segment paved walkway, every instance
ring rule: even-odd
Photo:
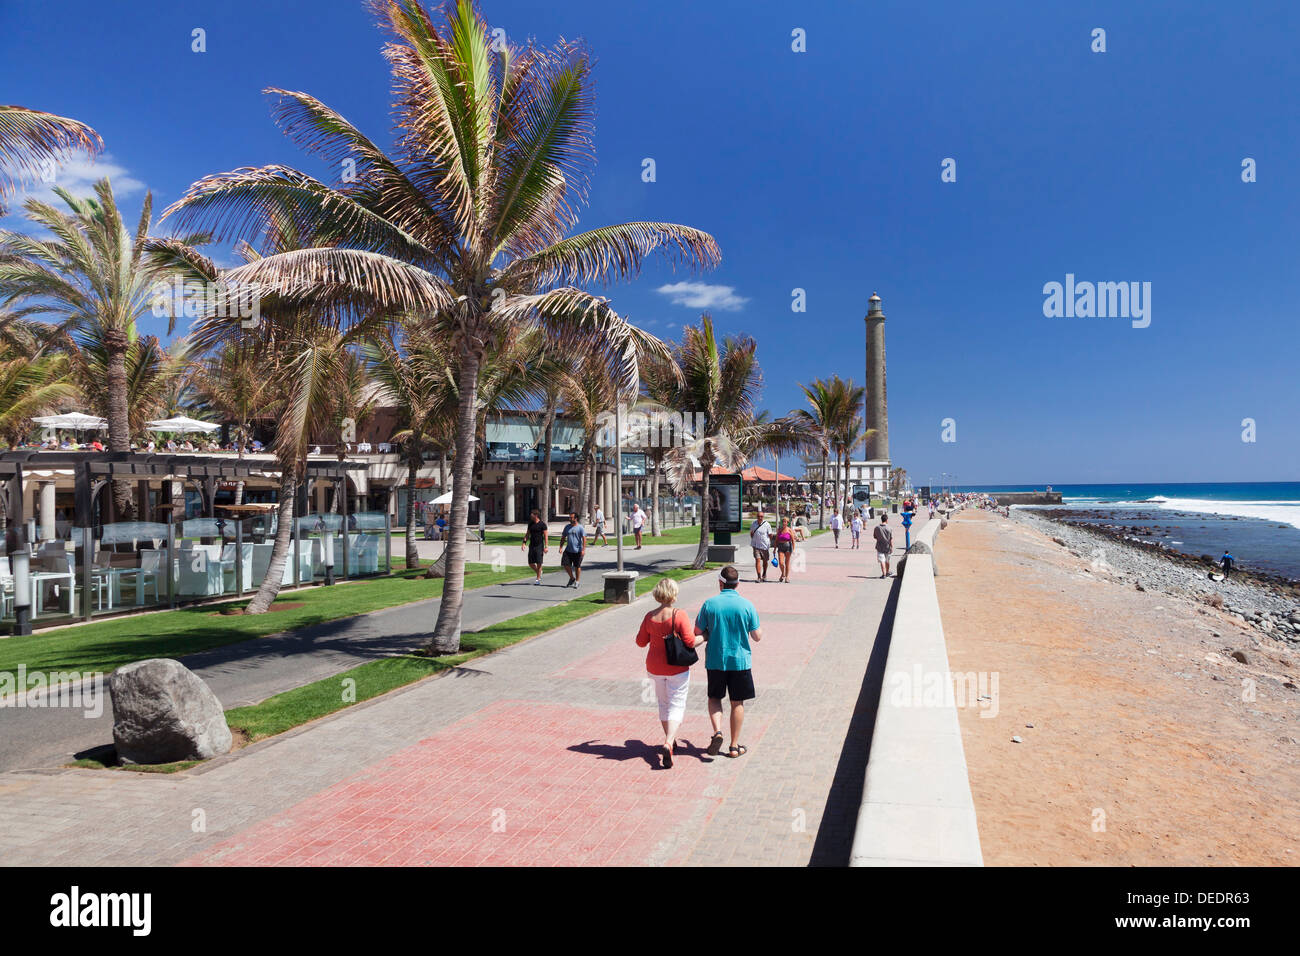
[[[827,534],[805,544],[806,565],[789,584],[754,584],[752,562],[743,572],[741,590],[760,608],[766,639],[754,650],[758,699],[747,708],[746,757],[709,759],[702,751],[709,737],[702,669],[694,675],[682,737],[691,747],[672,770],[660,770],[653,746],[660,731],[634,634],[649,600],[603,613],[181,774],[167,776],[98,771],[0,773],[0,862],[17,864],[137,865],[142,864],[771,864],[844,863],[847,855],[874,706],[863,680],[895,582],[877,578],[870,551],[835,550]],[[717,587],[713,574],[684,583],[680,605],[693,612]]]
[[[277,694],[336,674],[381,656],[413,651],[427,644],[436,619],[440,598],[432,598],[221,647],[177,658],[208,683],[225,708],[255,704]],[[0,771],[63,766],[78,754],[112,743],[113,714],[105,680],[103,713],[97,718],[87,717],[81,709],[64,707],[0,708]],[[589,548],[580,588],[566,590],[567,572],[556,570],[543,575],[543,586],[534,586],[530,578],[465,591],[462,629],[470,631],[603,589],[601,572],[615,567],[614,548]],[[690,562],[696,552],[695,546],[659,546],[636,552],[625,550],[624,566],[646,574]],[[413,594],[430,589],[430,583],[419,579],[410,584]],[[518,555],[518,549],[486,548],[489,561],[495,549]],[[552,551],[546,565],[558,565],[558,551]]]

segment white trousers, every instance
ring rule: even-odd
[[[654,683],[658,705],[659,719],[663,721],[681,721],[684,716],[689,691],[690,671],[688,670],[676,675],[661,675],[651,674],[647,675]]]

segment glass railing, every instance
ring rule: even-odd
[[[91,528],[65,527],[63,536],[40,540],[34,529],[26,534],[37,543],[11,555],[0,552],[0,623],[13,624],[18,607],[26,608],[33,625],[50,624],[119,613],[252,595],[270,573],[279,573],[282,587],[387,573],[389,565],[389,522],[385,511],[352,513],[346,520],[338,514],[310,515],[297,519],[299,540],[291,538],[284,556],[274,555],[276,515],[272,512],[241,518],[192,518],[172,525],[156,522],[114,522]]]

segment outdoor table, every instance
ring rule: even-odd
[[[68,581],[69,597],[69,613],[75,616],[76,612],[75,579],[75,573],[71,571],[66,572],[48,571],[32,571],[29,576],[31,591],[31,604],[34,616],[40,616],[42,612],[43,596],[43,590],[40,583],[55,580],[64,580]]]

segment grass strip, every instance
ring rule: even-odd
[[[0,672],[14,673],[20,663],[30,672],[51,671],[107,674],[126,663],[157,657],[174,658],[259,637],[441,596],[443,580],[422,578],[422,569],[322,587],[284,592],[267,615],[222,615],[222,609],[244,608],[252,597],[230,602],[120,618],[0,640]],[[465,586],[468,590],[526,577],[533,573],[526,567],[509,567],[498,573],[489,564],[466,564]],[[296,603],[303,606],[277,610]]]

